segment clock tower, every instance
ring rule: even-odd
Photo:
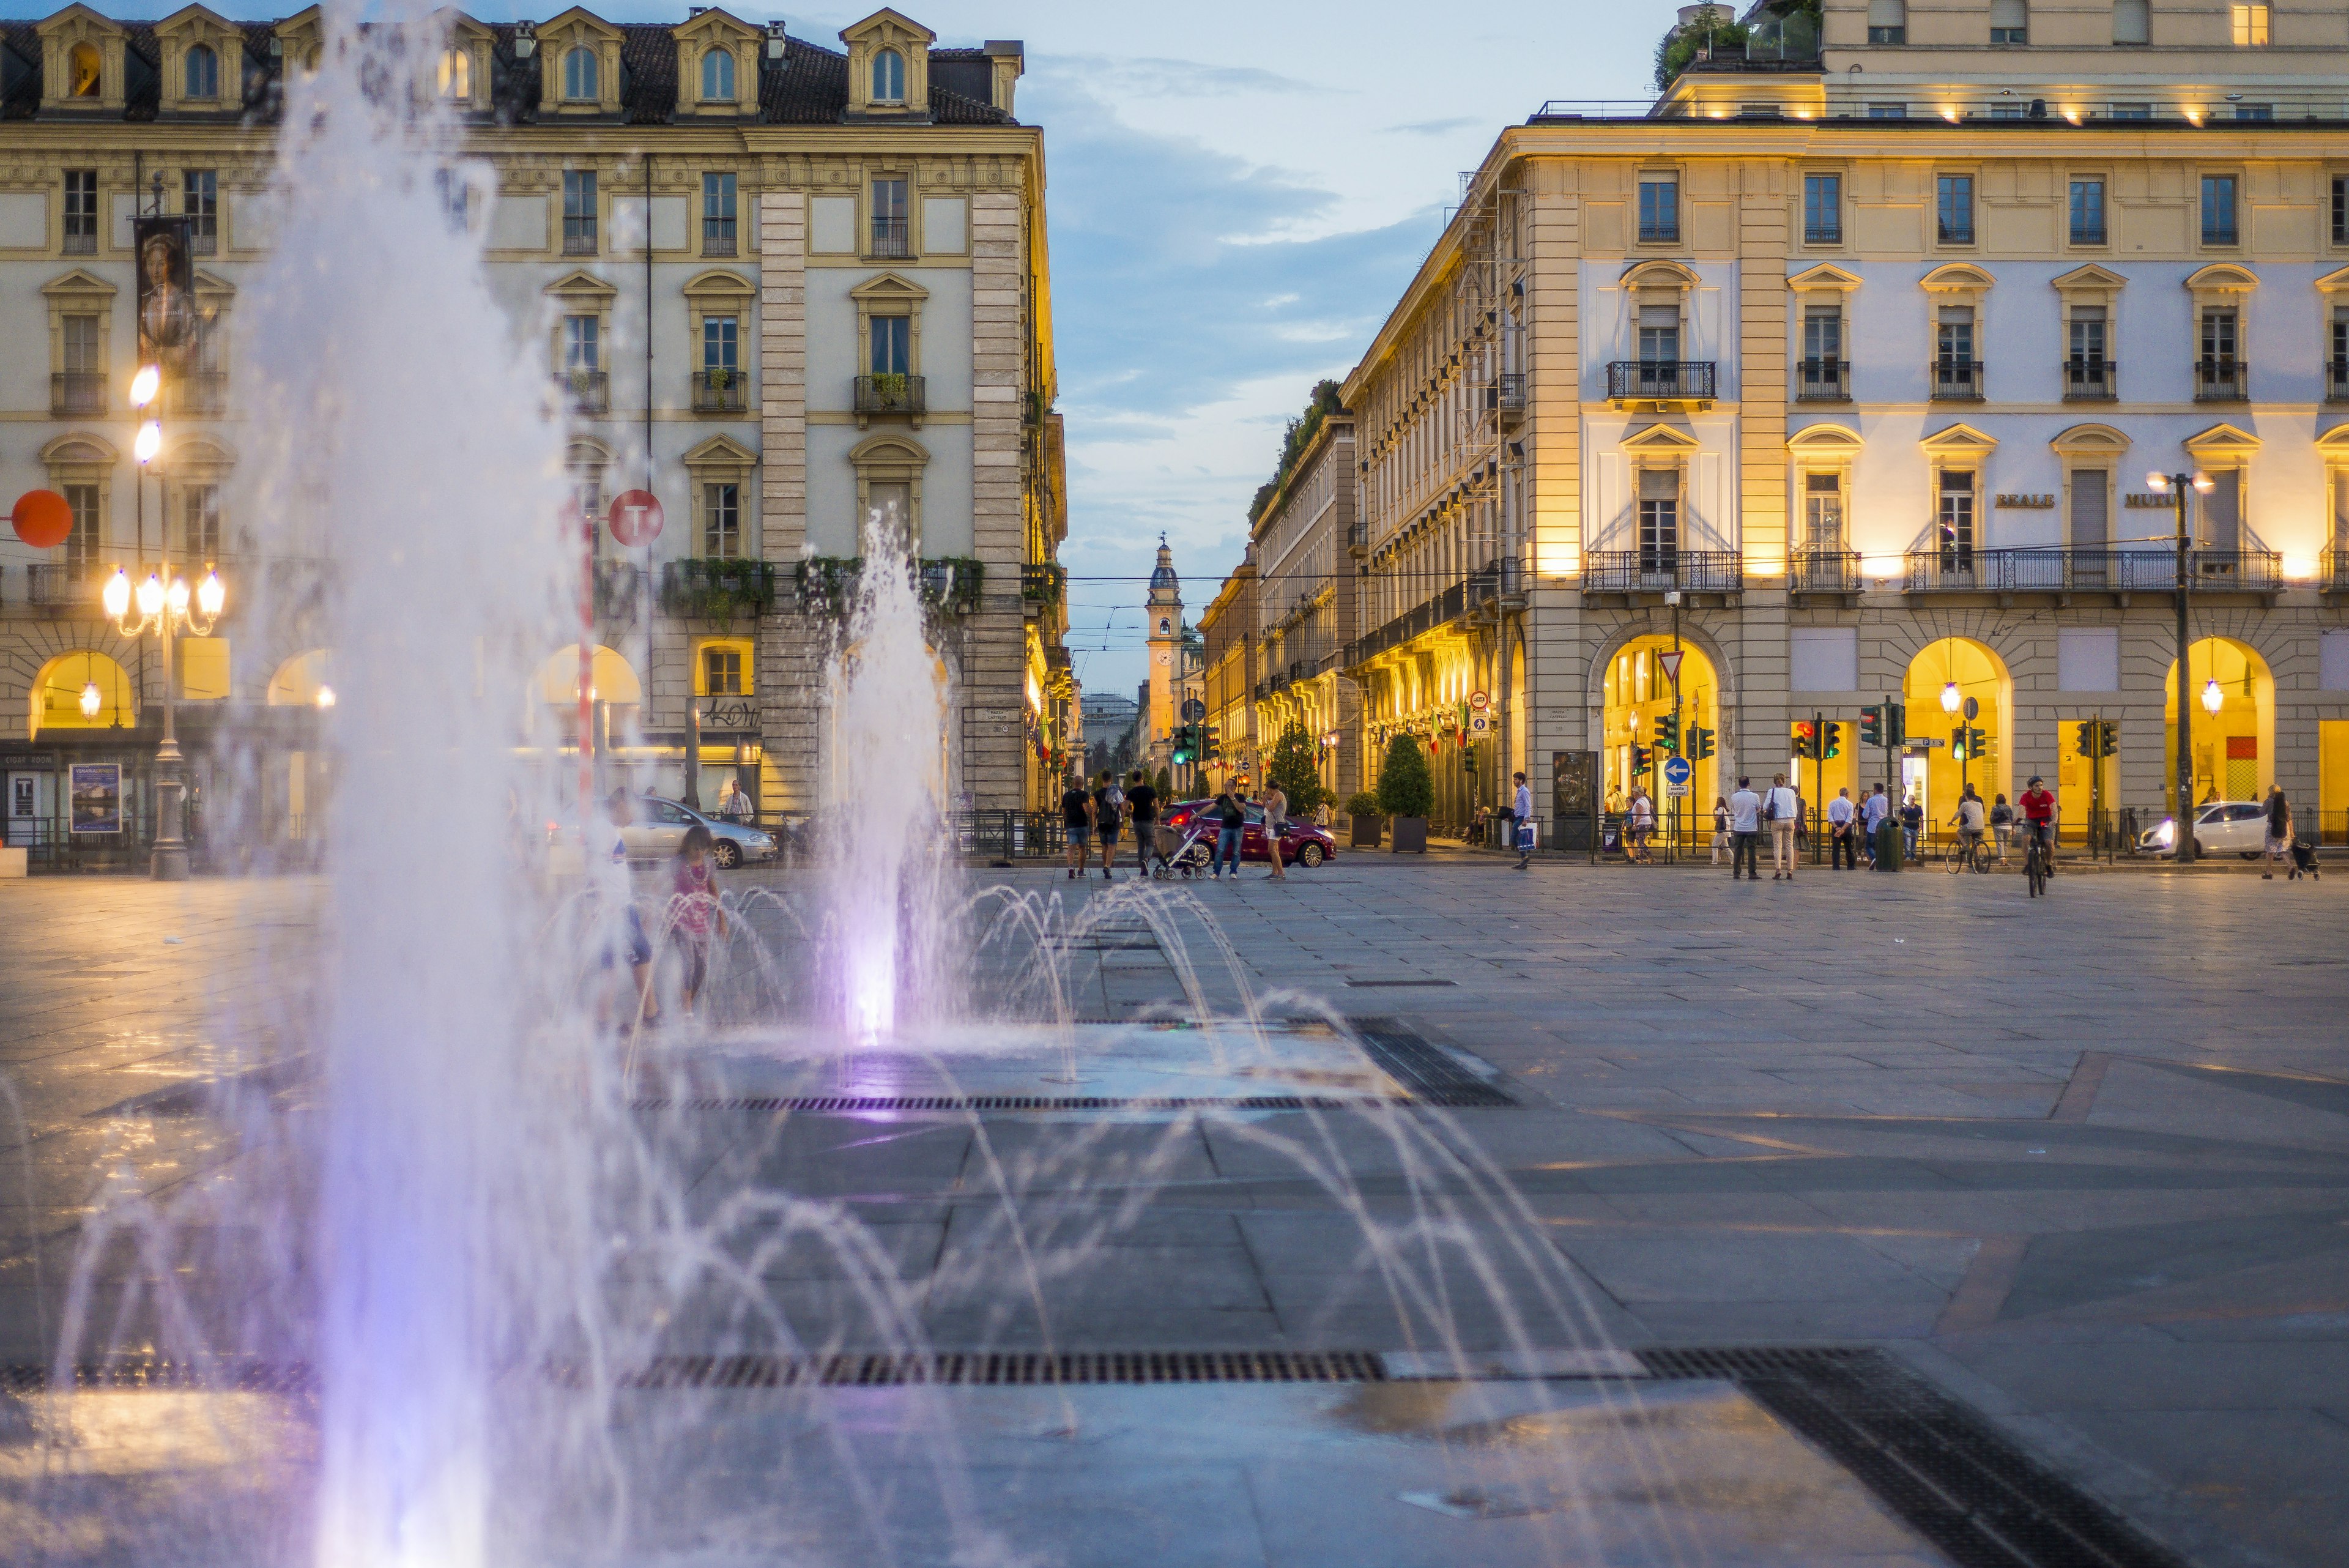
[[[1172,753],[1168,743],[1177,724],[1184,621],[1178,578],[1172,563],[1171,553],[1163,534],[1150,581],[1146,608],[1150,693],[1147,741],[1153,754],[1163,763]]]

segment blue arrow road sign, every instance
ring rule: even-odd
[[[1692,764],[1684,758],[1674,755],[1665,763],[1663,771],[1666,781],[1670,784],[1686,786],[1692,774]]]

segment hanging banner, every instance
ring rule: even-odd
[[[119,834],[121,830],[121,768],[119,763],[73,763],[69,770],[69,831],[78,834]]]
[[[194,293],[188,220],[184,217],[141,217],[133,219],[134,245],[138,258],[137,288],[138,353],[140,365],[158,365],[166,379],[176,382],[186,371],[196,368],[200,325]]]

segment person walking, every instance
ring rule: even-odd
[[[1903,835],[1905,855],[1909,861],[1915,861],[1924,822],[1924,809],[1920,796],[1912,792],[1900,808],[1900,818]]]
[[[2010,843],[2016,813],[2002,793],[1997,793],[1988,814],[1988,819],[1993,836],[1997,859],[2002,865],[2007,860]]]
[[[2262,871],[2262,879],[2271,879],[2273,865],[2290,857],[2293,840],[2292,818],[2284,792],[2279,787],[2272,786],[2265,807],[2266,826],[2264,846],[2269,864]],[[2296,866],[2290,876],[2295,879],[2298,874]]]
[[[1713,831],[1711,842],[1711,864],[1716,867],[1730,851],[1730,818],[1726,798],[1717,796],[1713,815]]]
[[[1163,868],[1165,857],[1156,841],[1155,827],[1159,804],[1155,791],[1140,769],[1131,771],[1124,793],[1135,843],[1139,873],[1146,878],[1152,875],[1154,862]]]
[[[1099,838],[1104,880],[1114,880],[1113,866],[1116,844],[1123,825],[1124,796],[1114,773],[1105,772],[1093,794],[1096,834]]]
[[[1271,783],[1262,800],[1264,831],[1270,857],[1271,869],[1267,879],[1286,880],[1283,840],[1288,821],[1288,796],[1277,781]]]
[[[1519,855],[1515,869],[1523,870],[1528,867],[1535,836],[1532,793],[1525,772],[1514,773],[1513,826]]]
[[[1831,870],[1857,868],[1857,859],[1853,836],[1857,809],[1849,797],[1849,789],[1839,789],[1837,795],[1826,808],[1830,837]]]
[[[1630,860],[1638,864],[1653,864],[1648,849],[1648,840],[1653,831],[1654,815],[1653,803],[1643,785],[1634,785],[1630,803],[1631,846]]]
[[[1092,794],[1085,788],[1081,776],[1071,773],[1061,798],[1064,831],[1067,841],[1067,878],[1075,879],[1088,867],[1093,834],[1094,810]]]
[[[1959,854],[1951,859],[1949,869],[1954,874],[1969,866],[1975,847],[1982,838],[1986,822],[1986,808],[1971,782],[1965,784],[1958,808],[1951,822],[1957,829]]]
[[[1799,807],[1799,794],[1789,785],[1785,774],[1775,774],[1765,805],[1765,815],[1768,820],[1774,857],[1774,880],[1792,879],[1795,874],[1795,833]]]
[[[1246,817],[1245,808],[1227,792],[1217,795],[1209,812],[1219,824],[1216,850],[1211,860],[1215,879],[1221,880],[1225,866],[1228,865],[1234,884],[1237,883],[1241,846]]]
[[[1884,785],[1875,784],[1865,805],[1863,823],[1864,837],[1863,846],[1871,869],[1877,868],[1878,860],[1877,846],[1879,828],[1890,813],[1890,803]]]
[[[1763,806],[1762,799],[1751,789],[1749,778],[1740,777],[1737,791],[1731,796],[1728,804],[1731,819],[1733,880],[1738,879],[1742,870],[1751,880],[1757,881],[1756,846]]]

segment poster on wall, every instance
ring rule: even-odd
[[[70,766],[70,831],[78,834],[118,834],[121,832],[121,766],[118,763],[75,763]]]
[[[183,217],[138,217],[133,220],[134,242],[138,260],[137,312],[140,363],[160,366],[166,379],[174,380],[196,366],[200,330],[187,219]]]

